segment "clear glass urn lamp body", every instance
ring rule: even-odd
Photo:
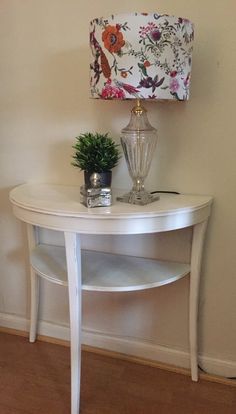
[[[144,187],[144,181],[147,176],[148,175],[157,142],[157,130],[153,127],[150,124],[147,117],[146,109],[142,107],[138,99],[136,106],[132,110],[129,124],[121,131],[121,142],[128,169],[131,178],[133,182],[133,186],[130,192],[116,198],[119,201],[135,204],[144,205],[157,200],[159,197],[146,191]]]

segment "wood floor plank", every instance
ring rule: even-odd
[[[81,414],[236,414],[236,388],[222,384],[202,380],[194,384],[188,376],[166,371],[156,368],[89,352],[82,352],[81,410]],[[70,414],[70,351],[68,347],[38,341],[34,344],[30,344],[26,338],[5,333],[0,333],[0,414]]]

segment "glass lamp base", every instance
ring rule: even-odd
[[[157,141],[157,130],[153,127],[151,125],[148,120],[146,110],[141,104],[139,98],[136,105],[132,110],[129,124],[122,130],[121,138],[121,142],[130,177],[132,179],[133,185],[131,191],[116,199],[119,201],[132,204],[145,205],[153,202],[159,199],[159,196],[155,194],[151,194],[144,189],[144,182],[148,174],[155,149]]]
[[[151,194],[144,190],[138,191],[131,190],[131,191],[121,196],[119,196],[117,197],[117,201],[133,204],[140,205],[145,205],[156,201],[160,199],[159,195],[155,194]]]

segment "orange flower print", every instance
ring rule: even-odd
[[[120,31],[120,26],[118,25],[114,26],[108,25],[102,34],[102,39],[104,43],[105,48],[110,52],[113,53],[118,53],[123,46],[124,46],[125,42],[123,38],[123,34]]]

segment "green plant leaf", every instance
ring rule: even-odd
[[[119,149],[119,145],[114,142],[111,137],[108,136],[108,133],[104,134],[94,133],[84,133],[76,137],[76,142],[73,146],[74,152],[72,165],[86,171],[97,172],[104,172],[110,170],[116,166],[121,156]]]

